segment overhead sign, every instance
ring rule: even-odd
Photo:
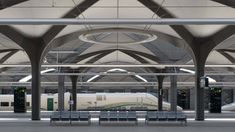
[[[209,87],[209,79],[205,76],[204,76],[200,78],[200,87],[202,88]]]
[[[74,103],[74,101],[72,100],[70,100],[67,102],[71,105],[75,104]]]

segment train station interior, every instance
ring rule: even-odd
[[[214,132],[229,131],[233,132],[235,128],[235,43],[235,1],[231,0],[0,0],[0,131],[28,131],[61,132],[68,131],[107,132],[134,131],[138,132],[193,131]]]

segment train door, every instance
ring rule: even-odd
[[[54,106],[53,105],[53,101],[54,103],[53,98],[47,98],[47,110],[49,111],[53,111]]]

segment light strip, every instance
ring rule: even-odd
[[[90,82],[95,79],[99,77],[101,75],[96,75],[87,80],[87,82]]]
[[[136,75],[134,76],[145,82],[148,82],[146,79],[138,75]]]
[[[111,69],[106,72],[110,72],[119,71],[122,72],[128,72],[126,70],[118,68],[113,68],[115,69]]]
[[[32,79],[32,75],[29,75],[19,80],[19,82],[27,82]],[[57,70],[53,68],[52,69],[48,69],[41,71],[41,74],[53,71]]]
[[[103,73],[106,74],[109,72],[116,72],[114,71],[127,72],[129,74],[131,73],[126,71],[128,70],[118,68],[114,68],[114,69],[107,70],[107,71]],[[99,77],[101,75],[96,75],[87,80],[87,82],[90,82],[95,79]],[[147,80],[142,77],[138,75],[135,75],[135,77],[136,77],[143,81],[144,82],[149,82]]]
[[[182,68],[180,68],[180,70],[186,72],[190,73],[194,75],[195,73],[196,72],[188,69]]]
[[[195,71],[190,70],[188,69],[180,68],[181,71],[188,72],[194,74],[195,74]],[[217,82],[216,81],[216,80],[210,77],[207,77],[209,81],[209,83]]]

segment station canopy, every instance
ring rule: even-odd
[[[204,38],[211,39],[219,35],[224,38],[216,48],[210,53],[206,62],[206,66],[205,73],[216,82],[234,82],[235,80],[230,74],[234,73],[235,52],[234,35],[234,26],[222,25],[183,25],[173,29],[171,25],[117,25],[68,25],[62,29],[55,25],[0,25],[0,75],[0,86],[4,86],[8,82],[21,82],[19,81],[31,74],[31,68],[27,66],[24,67],[20,65],[30,65],[30,61],[25,51],[17,43],[15,37],[20,36],[23,38],[37,38],[46,39],[49,33],[55,35],[49,43],[52,47],[45,56],[41,65],[55,65],[55,67],[42,67],[42,72],[56,74],[42,76],[41,82],[57,82],[58,77],[53,75],[64,73],[84,73],[82,82],[122,82],[120,81],[129,82],[157,82],[156,78],[146,74],[151,73],[178,73],[178,82],[194,82],[194,63],[192,57],[192,53],[186,41],[187,37]],[[0,18],[72,18],[83,19],[92,18],[96,19],[109,18],[115,18],[119,19],[124,18],[149,18],[153,19],[168,18],[235,18],[235,2],[222,0],[0,0]],[[140,65],[140,67],[79,67],[79,65]],[[90,73],[134,73],[128,77],[125,75],[98,75],[96,76]],[[61,67],[60,64],[71,64],[71,67]],[[156,65],[155,67],[144,67],[143,64]],[[14,64],[17,66],[3,66],[6,64]],[[192,65],[187,67],[179,66],[180,65]],[[166,75],[166,83],[170,77]],[[193,75],[183,75],[184,72]],[[163,65],[172,65],[167,68]],[[31,82],[27,78],[25,82]],[[224,65],[218,67],[215,65]],[[67,77],[66,81],[69,81]]]

